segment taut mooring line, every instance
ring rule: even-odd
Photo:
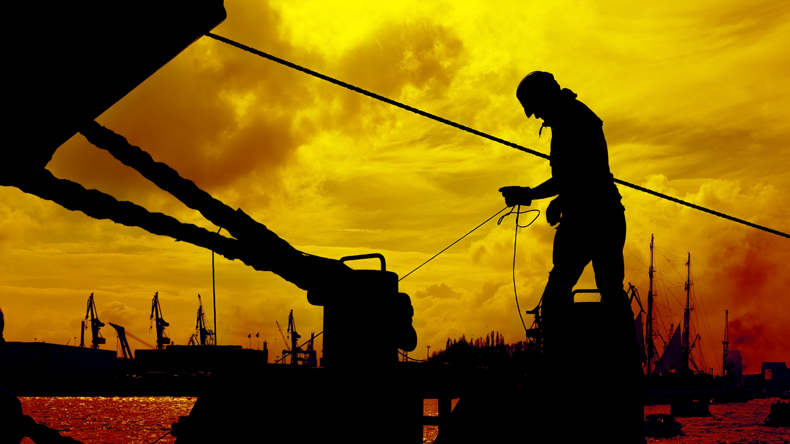
[[[212,33],[207,33],[206,36],[256,55],[348,89],[389,104],[450,126],[530,154],[549,160],[549,156],[545,154],[505,140],[457,123],[388,98],[333,78],[237,42]],[[614,182],[633,189],[729,220],[783,237],[790,239],[789,234],[756,224],[676,198],[615,178]]]

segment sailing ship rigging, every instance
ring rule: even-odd
[[[694,298],[690,252],[686,255],[684,264],[687,268],[683,285],[685,300],[674,297],[683,308],[682,320],[671,323],[669,329],[665,328],[665,321],[672,319],[672,312],[668,298],[658,294],[656,290],[656,281],[665,282],[657,274],[654,257],[654,236],[651,235],[650,250],[650,264],[648,269],[649,287],[647,294],[646,310],[640,309],[635,320],[640,346],[644,347],[643,352],[645,378],[644,385],[644,399],[646,404],[670,403],[671,400],[679,399],[708,401],[726,391],[725,382],[722,378],[714,378],[714,369],[708,368],[701,346],[702,337],[698,332],[699,318],[704,316],[693,316],[695,322],[692,322],[692,312],[695,308],[695,301],[701,305],[701,301]],[[644,325],[644,335],[642,336],[642,312],[646,314]],[[639,295],[635,287],[631,285],[633,295]],[[675,296],[667,286],[665,294]]]
[[[672,325],[669,330],[669,341],[665,340],[663,335],[656,329],[657,312],[655,276],[656,272],[654,257],[654,236],[651,235],[650,250],[650,264],[648,270],[649,284],[646,317],[644,324],[644,342],[640,341],[645,346],[645,375],[659,375],[670,371],[679,372],[707,373],[712,374],[713,370],[706,367],[706,362],[700,346],[702,338],[697,332],[692,332],[691,311],[695,309],[692,306],[692,299],[691,256],[688,252],[685,264],[687,268],[686,279],[684,284],[685,296],[685,302],[683,310],[683,319],[676,327]],[[656,342],[657,338],[664,343],[663,351],[659,352]],[[696,356],[691,352],[697,348],[701,352]],[[638,316],[637,325],[641,325],[641,311]]]

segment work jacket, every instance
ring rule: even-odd
[[[552,177],[558,188],[564,221],[568,216],[574,216],[603,207],[607,209],[622,209],[621,198],[610,171],[608,160],[608,150],[602,127],[602,120],[584,104],[576,99],[576,94],[568,89],[562,89],[559,111],[550,121],[545,121],[544,126],[550,127],[552,134],[550,158]]]

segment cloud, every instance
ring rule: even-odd
[[[747,316],[745,322],[741,319],[734,319],[729,322],[730,349],[741,350],[744,360],[744,367],[751,373],[758,372],[762,362],[785,362],[790,353],[790,344],[783,340],[790,332],[787,328],[783,328],[777,324],[762,321],[759,316]]]
[[[439,299],[459,299],[463,296],[462,292],[455,290],[450,286],[443,282],[439,284],[433,284],[425,288],[414,293],[414,297],[420,299],[429,297]]]
[[[144,318],[147,318],[149,314],[141,310],[133,308],[122,302],[118,301],[110,301],[109,303],[105,303],[101,309],[101,315],[105,320],[105,322],[112,322],[121,326],[125,326]]]
[[[503,282],[484,282],[480,291],[475,293],[475,306],[479,306],[485,303],[493,298],[494,296],[505,283]]]

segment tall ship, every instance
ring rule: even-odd
[[[706,368],[705,359],[701,352],[701,336],[695,332],[691,320],[691,313],[694,309],[691,305],[691,289],[693,284],[691,277],[691,254],[687,254],[685,265],[687,269],[686,278],[684,285],[685,299],[682,322],[676,326],[671,324],[668,330],[664,332],[669,338],[668,342],[656,327],[658,314],[656,301],[654,255],[654,236],[651,235],[650,250],[649,283],[645,321],[641,323],[642,311],[635,320],[640,341],[644,351],[643,357],[645,378],[644,383],[644,404],[668,404],[675,400],[682,399],[706,402],[725,392],[729,381],[715,376],[712,368]],[[659,351],[656,343],[657,339],[663,342],[663,349]],[[641,325],[644,325],[644,337],[642,333]],[[668,312],[661,317],[667,317]]]

